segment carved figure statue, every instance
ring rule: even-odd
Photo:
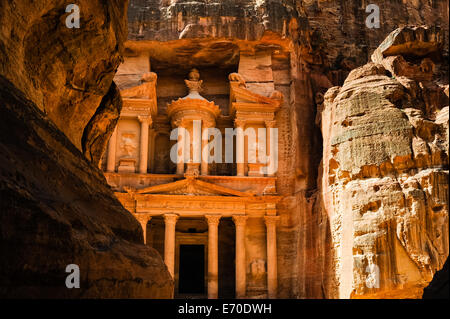
[[[123,133],[122,135],[122,139],[121,148],[126,154],[128,157],[132,157],[133,155],[133,153],[136,149],[137,148],[135,143],[132,139],[136,136],[135,135],[134,133]]]

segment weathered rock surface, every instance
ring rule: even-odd
[[[119,89],[113,81],[107,93],[102,100],[94,115],[84,130],[84,133],[82,138],[83,152],[87,159],[91,161],[94,165],[98,165],[106,149],[107,144],[116,126],[119,119],[122,106],[122,101]]]
[[[58,0],[28,1],[15,0],[0,2],[0,73],[8,79],[44,112],[72,142],[81,151],[83,131],[95,113],[103,97],[107,93],[116,70],[122,60],[123,44],[127,37],[126,18],[128,1],[116,0],[104,2],[85,0],[75,2],[80,8],[80,28],[66,28],[66,19],[70,13],[65,13],[67,1]]]
[[[443,0],[428,2],[410,0],[377,2],[381,9],[381,29],[370,29],[365,27],[365,3],[360,1],[310,0],[171,1],[131,0],[128,13],[130,41],[126,53],[132,57],[142,46],[153,47],[154,65],[164,66],[167,60],[176,59],[187,68],[221,64],[225,70],[236,63],[239,54],[251,55],[272,50],[272,65],[256,62],[264,67],[264,76],[248,83],[263,90],[270,84],[287,98],[277,117],[280,128],[280,151],[286,160],[280,163],[277,188],[283,199],[278,208],[281,220],[278,232],[279,298],[421,297],[420,290],[442,264],[448,248],[448,230],[442,230],[448,219],[447,181],[448,167],[448,103],[442,93],[449,88],[442,79],[449,71],[430,52],[436,53],[434,44],[412,58],[403,51],[382,50],[379,60],[353,72],[344,84],[349,72],[366,63],[372,53],[391,31],[400,26],[430,24],[442,27],[438,54],[448,55],[448,2]],[[85,161],[76,148],[96,164],[113,126],[120,106],[110,83],[120,62],[126,33],[125,21],[126,1],[80,1],[82,29],[65,28],[65,1],[0,1],[0,74],[12,82],[2,94],[9,106],[2,109],[1,161],[2,195],[2,257],[2,294],[13,296],[33,296],[44,286],[51,287],[40,296],[150,296],[156,297],[169,291],[168,275],[154,251],[140,245],[139,227],[111,196],[99,172]],[[69,262],[79,262],[83,278],[81,291],[60,290],[66,275],[62,267]],[[383,275],[380,290],[367,290],[365,265],[376,262]],[[40,112],[14,108],[25,103],[15,86],[57,125],[53,127]],[[139,69],[123,76],[122,88],[135,85],[142,75]],[[322,155],[322,139],[313,119],[324,127],[324,165],[319,165]],[[43,265],[42,252],[54,257],[50,263]],[[139,277],[150,290],[140,290]],[[77,148],[72,146],[57,130],[62,131]],[[324,99],[326,106],[323,119],[320,115]],[[42,172],[32,168],[37,165],[47,168]],[[72,261],[76,256],[89,256],[80,261]],[[36,121],[23,124],[25,116]],[[403,37],[393,36],[395,45]],[[152,61],[143,57],[149,69]],[[267,76],[268,83],[258,83]],[[13,254],[11,245],[20,253]]]
[[[430,283],[424,290],[422,298],[425,299],[449,299],[450,295],[450,291],[449,278],[450,277],[449,270],[449,259],[447,258],[443,268],[437,272],[435,274],[432,281]]]
[[[122,207],[108,186],[101,172],[92,165],[72,144],[51,121],[46,120],[43,113],[7,80],[0,77],[0,100],[2,104],[0,111],[0,212],[0,296],[10,298],[169,298],[172,294],[172,280],[160,256],[155,250],[144,245],[141,227],[132,215]],[[80,268],[80,289],[68,289],[64,283],[68,275],[65,271],[68,264],[77,264]]]
[[[323,209],[329,214],[336,278],[336,295],[342,298],[420,298],[424,287],[431,281],[433,274],[443,266],[449,252],[448,239],[448,96],[445,92],[448,86],[435,70],[441,66],[431,59],[443,44],[433,42],[440,37],[436,32],[425,28],[402,28],[392,33],[372,57],[374,61],[352,71],[342,87],[331,88],[326,94],[321,124],[324,141],[322,189]],[[409,37],[416,40],[425,30],[429,35],[419,41],[410,41]]]
[[[0,230],[0,297],[8,298],[171,298],[173,289],[173,281],[159,254],[154,250],[144,245],[141,227],[131,214],[123,208],[110,189],[103,175],[92,162],[97,162],[119,115],[121,103],[117,88],[112,82],[117,67],[122,59],[121,54],[126,34],[126,15],[127,1],[78,1],[81,11],[81,29],[68,29],[65,25],[65,1],[0,1]],[[80,267],[80,289],[66,289],[66,267],[71,263]]]

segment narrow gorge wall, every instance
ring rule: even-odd
[[[140,225],[115,197],[95,162],[98,152],[102,153],[120,113],[120,97],[112,81],[119,64],[127,32],[126,23],[127,1],[76,1],[81,10],[81,29],[68,29],[64,21],[68,15],[65,1],[0,1],[0,257],[0,297],[5,298],[170,298],[173,293],[173,282],[159,254],[143,244],[143,237]],[[66,266],[78,264],[80,272],[80,289],[67,289],[66,284]],[[83,149],[90,156],[89,160],[82,154]]]
[[[195,66],[208,70],[203,74],[218,78],[230,71],[244,73],[248,85],[263,95],[268,87],[283,92],[284,102],[277,116],[279,131],[279,164],[277,190],[283,198],[277,208],[281,220],[277,230],[279,298],[418,297],[435,272],[442,267],[448,252],[448,67],[448,1],[265,0],[216,1],[144,0],[76,1],[81,10],[81,29],[66,29],[66,1],[24,1],[0,1],[0,199],[0,295],[8,297],[112,297],[163,298],[172,296],[173,284],[166,267],[156,251],[143,245],[141,226],[119,203],[96,167],[117,122],[122,107],[117,87],[135,86],[146,72],[156,68],[167,71],[167,62],[184,67],[178,73]],[[80,264],[83,290],[65,289],[65,265]],[[373,30],[366,26],[366,6],[374,2],[380,7],[381,27]],[[389,37],[372,58],[372,54],[391,32],[402,25],[424,25],[433,27]],[[367,266],[380,268],[380,288],[368,288],[374,283],[366,271]],[[117,85],[112,82],[124,55],[135,61],[134,67],[119,70]],[[223,101],[225,79],[211,89]],[[223,68],[216,74],[210,69],[218,63]]]

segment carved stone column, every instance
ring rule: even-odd
[[[236,119],[235,122],[235,128],[237,128],[236,143],[236,149],[237,171],[237,176],[244,176],[245,174],[245,142],[244,135],[245,121],[243,120]]]
[[[186,143],[185,138],[186,140],[185,128],[183,127],[183,123],[182,121],[178,121],[177,120],[176,125],[178,129],[177,152],[177,174],[179,175],[183,175],[185,170],[184,169],[184,160]]]
[[[150,216],[143,214],[136,214],[134,215],[141,225],[143,231],[144,243],[145,245],[147,241],[147,232],[146,234],[147,226],[148,222],[151,220],[151,216]]]
[[[209,173],[209,164],[208,159],[209,161],[210,152],[207,150],[209,141],[208,138],[208,129],[213,126],[213,124],[205,121],[203,121],[202,130],[202,150],[201,171],[201,175],[208,175]],[[205,133],[203,134],[204,129]]]
[[[218,226],[220,221],[221,215],[204,215],[208,223],[208,299],[218,299]]]
[[[148,156],[149,134],[149,125],[151,125],[151,118],[147,116],[139,116],[138,118],[141,124],[140,137],[140,151],[139,172],[142,174],[146,174],[148,169]]]
[[[233,215],[232,217],[235,224],[236,232],[236,255],[235,259],[236,269],[236,298],[244,298],[246,295],[246,262],[245,239],[245,231],[246,221],[249,216],[241,215]]]
[[[155,136],[156,138],[155,130],[151,128],[149,131],[149,135],[150,147],[149,151],[150,155],[149,154],[150,166],[150,170],[149,168],[150,173],[154,173],[155,167],[154,162],[155,164]]]
[[[275,143],[275,142],[273,134],[271,134],[271,129],[274,129],[276,125],[276,120],[272,120],[268,121],[265,121],[265,124],[267,132],[266,136],[267,142],[266,140],[267,146],[266,145],[267,153],[268,157],[269,155],[269,161],[267,164],[268,174],[266,175],[270,176],[274,176],[276,172],[271,170],[270,168],[275,167],[273,163],[277,160],[275,155],[277,153],[275,149],[271,149],[271,146],[276,147],[277,147],[277,143]]]
[[[268,297],[271,299],[277,298],[277,254],[276,231],[276,225],[280,218],[279,216],[264,216],[266,225],[267,235],[267,271],[268,293]]]
[[[179,217],[177,214],[164,214],[165,226],[165,231],[164,254],[164,260],[173,279],[174,277],[175,251],[175,229],[176,223]]]
[[[116,127],[109,141],[108,151],[107,158],[107,171],[110,172],[114,172],[115,170],[115,165],[117,137],[117,127]]]

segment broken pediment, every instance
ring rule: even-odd
[[[188,177],[184,179],[171,183],[153,186],[133,191],[137,194],[149,194],[172,195],[183,195],[206,196],[226,196],[249,197],[254,196],[254,194],[239,191],[235,190],[225,187],[202,181],[194,177]],[[126,190],[129,192],[132,190]]]
[[[241,75],[237,73],[233,73],[229,75],[230,85],[230,114],[234,114],[236,111],[251,112],[276,112],[280,108],[283,101],[283,96],[281,92],[274,90],[270,96],[270,98],[256,93],[248,89],[245,81]]]
[[[157,112],[157,104],[156,85],[157,77],[156,73],[151,72],[143,75],[141,79],[141,84],[137,86],[126,89],[121,90],[121,94],[123,101],[123,106],[122,115],[126,116],[147,115],[156,116]]]

